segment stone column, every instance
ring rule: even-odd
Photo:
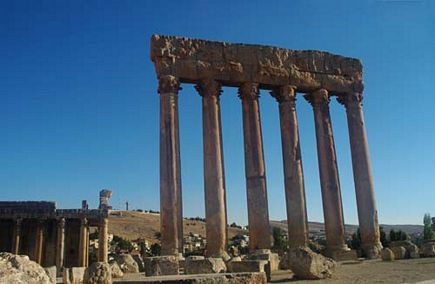
[[[99,237],[98,256],[98,261],[101,262],[108,262],[108,218],[104,218],[100,220],[99,229]]]
[[[352,162],[356,195],[360,231],[361,235],[362,248],[366,253],[368,258],[374,258],[379,257],[382,246],[380,240],[380,236],[377,209],[375,197],[373,179],[366,132],[363,112],[362,107],[362,94],[358,93],[349,93],[338,97],[338,101],[344,105],[346,109],[351,149]]]
[[[205,197],[206,217],[207,257],[228,257],[226,253],[227,239],[226,208],[224,173],[222,146],[222,135],[220,121],[220,103],[219,98],[221,91],[221,84],[213,80],[205,80],[198,83],[196,89],[202,97],[203,121],[203,140],[204,162],[204,175]]]
[[[87,218],[82,218],[81,221],[80,232],[79,251],[79,266],[82,267],[86,267],[87,247],[88,229],[87,231],[88,222]]]
[[[13,236],[12,245],[12,253],[18,255],[20,250],[20,246],[21,230],[22,220],[23,219],[19,218],[15,220]]]
[[[178,100],[178,92],[180,88],[179,80],[172,76],[163,76],[159,78],[160,110],[160,216],[162,255],[177,255],[182,249],[183,228],[181,186],[180,156],[179,139]]]
[[[267,197],[266,178],[264,158],[261,126],[259,104],[259,91],[258,84],[254,83],[245,83],[239,87],[239,96],[242,101],[245,161],[245,170],[247,191],[248,209],[248,217],[250,241],[250,250],[255,250],[270,249],[271,243],[269,228],[268,201]]]
[[[59,270],[64,266],[64,258],[65,238],[65,218],[60,218],[62,219],[58,220],[57,227],[57,238],[56,257],[56,265]]]
[[[36,231],[35,246],[35,262],[36,262],[41,265],[42,265],[43,246],[44,242],[44,227],[45,223],[43,222],[46,220],[38,220],[37,223]]]
[[[317,146],[318,158],[323,206],[327,248],[327,253],[331,256],[342,251],[349,250],[345,243],[344,222],[339,178],[333,134],[329,108],[330,99],[327,90],[321,89],[305,96],[305,97],[312,105],[314,112]]]
[[[290,248],[300,246],[308,246],[308,230],[303,171],[300,146],[298,125],[295,100],[296,101],[295,86],[283,86],[273,90],[272,95],[278,101],[279,105],[281,134],[285,189],[287,214],[288,230],[289,234],[288,239]]]

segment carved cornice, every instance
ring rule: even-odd
[[[259,85],[258,83],[246,82],[240,85],[238,93],[239,93],[239,98],[243,100],[255,100],[259,98]]]
[[[330,100],[330,98],[327,90],[325,89],[320,89],[318,90],[313,92],[305,95],[304,97],[313,107],[313,108],[317,107],[326,106],[329,104]]]
[[[158,90],[159,94],[171,93],[176,94],[177,94],[179,90],[181,90],[179,81],[176,77],[169,75],[164,75],[166,76],[161,76],[159,79],[159,83]]]
[[[221,83],[215,80],[211,79],[205,79],[200,81],[199,81],[195,87],[195,88],[202,97],[211,96],[215,97],[219,97],[222,91],[221,88]]]
[[[281,103],[289,101],[295,103],[296,99],[296,87],[291,85],[287,85],[285,86],[281,86],[273,89],[270,93],[277,101],[279,103]]]
[[[341,95],[340,94],[337,98],[337,101],[341,104],[345,106],[346,109],[355,108],[360,108],[362,107],[362,103],[363,97],[362,93],[359,93],[356,92],[352,93],[348,93]]]

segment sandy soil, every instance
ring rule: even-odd
[[[391,262],[374,261],[352,262],[343,263],[339,264],[332,279],[322,280],[301,280],[293,279],[290,271],[280,271],[273,273],[271,283],[309,284],[327,284],[331,283],[336,284],[355,284],[398,283],[417,283],[425,280],[424,284],[435,283],[435,258],[425,258],[421,259],[403,260]],[[124,280],[142,280],[147,279],[141,274],[126,274]],[[122,281],[121,279],[115,279],[115,282]]]
[[[338,265],[336,272],[331,279],[318,281],[296,280],[289,281],[289,274],[282,271],[275,273],[272,278],[272,283],[301,283],[308,284],[315,283],[330,284],[328,283],[338,284],[353,283],[351,284],[370,283],[415,283],[427,280],[433,280],[428,283],[435,283],[435,258],[423,258],[419,259],[401,260],[392,262],[372,261],[342,263]]]

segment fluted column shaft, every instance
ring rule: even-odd
[[[84,267],[86,266],[87,260],[86,261],[87,255],[87,244],[88,234],[88,230],[87,225],[88,227],[88,221],[86,218],[82,218],[81,221],[80,232],[79,251],[79,266]]]
[[[44,220],[38,220],[37,223],[36,229],[35,248],[35,262],[39,263],[37,264],[42,264],[43,245],[44,241],[44,224],[45,226]]]
[[[21,232],[22,218],[21,220],[20,218],[15,220],[13,236],[12,245],[12,253],[18,255],[19,253],[20,246]]]
[[[289,247],[306,246],[308,243],[308,228],[305,195],[303,171],[300,146],[298,124],[295,100],[295,86],[283,86],[273,90],[271,95],[275,97],[279,104],[281,134],[284,176],[286,201],[288,230],[288,239]]]
[[[330,100],[327,90],[321,89],[305,96],[313,107],[315,123],[317,146],[319,168],[325,224],[327,249],[330,254],[336,251],[345,250],[349,249],[345,243],[344,221],[340,185],[332,127],[329,109],[329,104]]]
[[[58,269],[61,269],[64,265],[65,235],[65,223],[66,223],[64,218],[62,218],[58,221],[57,226],[57,238],[56,257],[56,265]]]
[[[204,175],[205,197],[206,219],[206,229],[207,245],[206,252],[208,257],[221,257],[226,256],[227,234],[226,211],[226,204],[222,142],[222,137],[220,115],[220,102],[219,98],[221,91],[221,84],[212,80],[203,80],[195,87],[202,97],[203,123],[203,140],[204,162]]]
[[[177,255],[182,251],[183,229],[182,207],[181,184],[180,156],[179,135],[178,102],[179,81],[174,76],[161,76],[159,80],[160,108],[160,213],[161,235],[162,255]]]
[[[99,237],[98,256],[98,261],[101,262],[108,262],[108,218],[104,218],[100,220],[99,229]]]
[[[245,159],[245,170],[247,191],[248,209],[248,217],[250,241],[250,250],[265,249],[270,249],[271,243],[269,232],[269,218],[265,168],[261,125],[259,103],[259,93],[258,84],[254,83],[244,83],[239,89],[239,96],[242,102],[244,141]]]
[[[357,205],[362,247],[369,258],[375,258],[379,256],[382,245],[380,241],[380,236],[377,209],[375,197],[374,186],[369,151],[362,106],[362,94],[358,93],[348,93],[338,98],[338,101],[344,105],[346,109],[349,133],[355,189],[356,193]]]

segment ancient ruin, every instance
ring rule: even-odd
[[[55,266],[59,269],[66,267],[89,267],[89,239],[90,227],[98,227],[99,235],[98,262],[108,262],[108,218],[109,212],[107,208],[97,209],[88,209],[86,201],[82,203],[82,209],[57,209],[55,202],[41,201],[1,201],[0,206],[0,251],[23,255],[28,255],[30,259],[45,267]]]
[[[176,37],[155,35],[151,39],[151,58],[154,63],[159,83],[158,91],[160,95],[160,191],[162,255],[178,255],[182,248],[183,226],[180,163],[178,98],[181,83],[195,84],[202,101],[203,121],[205,200],[206,213],[207,257],[225,257],[227,241],[227,222],[222,130],[219,98],[222,86],[237,87],[242,106],[249,231],[251,252],[267,252],[271,247],[269,228],[266,175],[264,157],[259,102],[259,89],[270,90],[279,107],[289,236],[290,247],[306,246],[308,238],[307,218],[302,161],[295,101],[298,93],[302,93],[304,97],[313,107],[317,141],[317,147],[324,215],[326,229],[327,255],[339,259],[350,251],[345,242],[343,210],[329,104],[333,96],[346,108],[359,221],[363,249],[369,258],[379,257],[381,247],[377,211],[362,105],[363,93],[363,76],[362,65],[359,60],[319,51],[299,51],[259,45],[234,44]]]

